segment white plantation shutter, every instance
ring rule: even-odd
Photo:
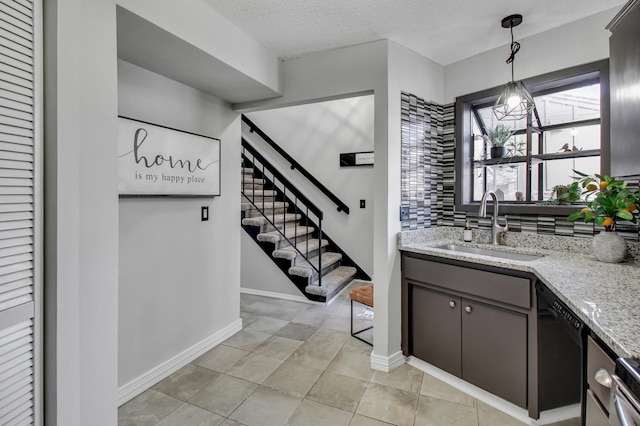
[[[34,297],[34,202],[39,201],[34,199],[35,100],[34,67],[34,3],[29,0],[0,0],[0,425],[27,425],[35,423],[35,337],[34,329],[36,308]]]

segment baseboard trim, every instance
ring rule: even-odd
[[[118,388],[118,407],[132,399],[159,382],[175,372],[187,364],[221,343],[238,332],[242,330],[242,319],[238,319],[228,326],[201,341],[131,381]]]
[[[385,372],[389,372],[394,369],[406,363],[406,357],[399,351],[387,357],[385,356],[377,355],[372,352],[371,357],[371,369],[377,370]]]
[[[305,303],[312,304],[319,304],[324,305],[324,303],[312,301],[303,296],[299,296],[282,293],[273,292],[240,287],[240,292],[245,294],[249,294],[267,297],[287,300]]]
[[[527,410],[488,392],[432,365],[410,355],[407,360],[408,364],[467,394],[520,421],[525,424],[534,426],[550,424],[574,418],[580,416],[580,404],[576,404],[547,411],[540,413],[540,419],[536,420],[529,417]]]

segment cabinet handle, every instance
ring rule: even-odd
[[[612,383],[612,379],[610,375],[605,369],[601,368],[601,369],[597,370],[594,375],[594,379],[601,385],[607,388],[611,388]]]
[[[472,312],[472,308],[471,306],[467,306],[466,308],[465,306],[465,310],[467,313],[471,313]]]
[[[456,305],[455,301],[450,301],[449,304],[450,308],[455,308],[456,306]]]

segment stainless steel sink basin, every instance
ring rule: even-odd
[[[444,245],[435,246],[434,248],[457,252],[481,255],[512,260],[525,261],[532,261],[544,257],[541,255],[518,253],[506,251],[502,251],[478,247],[473,247],[454,244],[442,244]]]

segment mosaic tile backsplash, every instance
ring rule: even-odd
[[[454,103],[442,106],[403,92],[401,94],[402,105],[401,126],[402,172],[401,206],[409,206],[409,218],[402,221],[402,231],[429,228],[435,226],[448,226],[463,227],[467,219],[471,222],[472,228],[491,229],[491,218],[478,218],[477,213],[456,211],[454,203],[455,165]],[[592,223],[586,224],[580,221],[572,222],[566,221],[566,216],[518,215],[508,214],[509,230],[513,232],[529,232],[546,235],[585,237],[590,237],[602,229]],[[639,241],[639,225],[624,221],[618,223],[618,233],[629,241]]]

